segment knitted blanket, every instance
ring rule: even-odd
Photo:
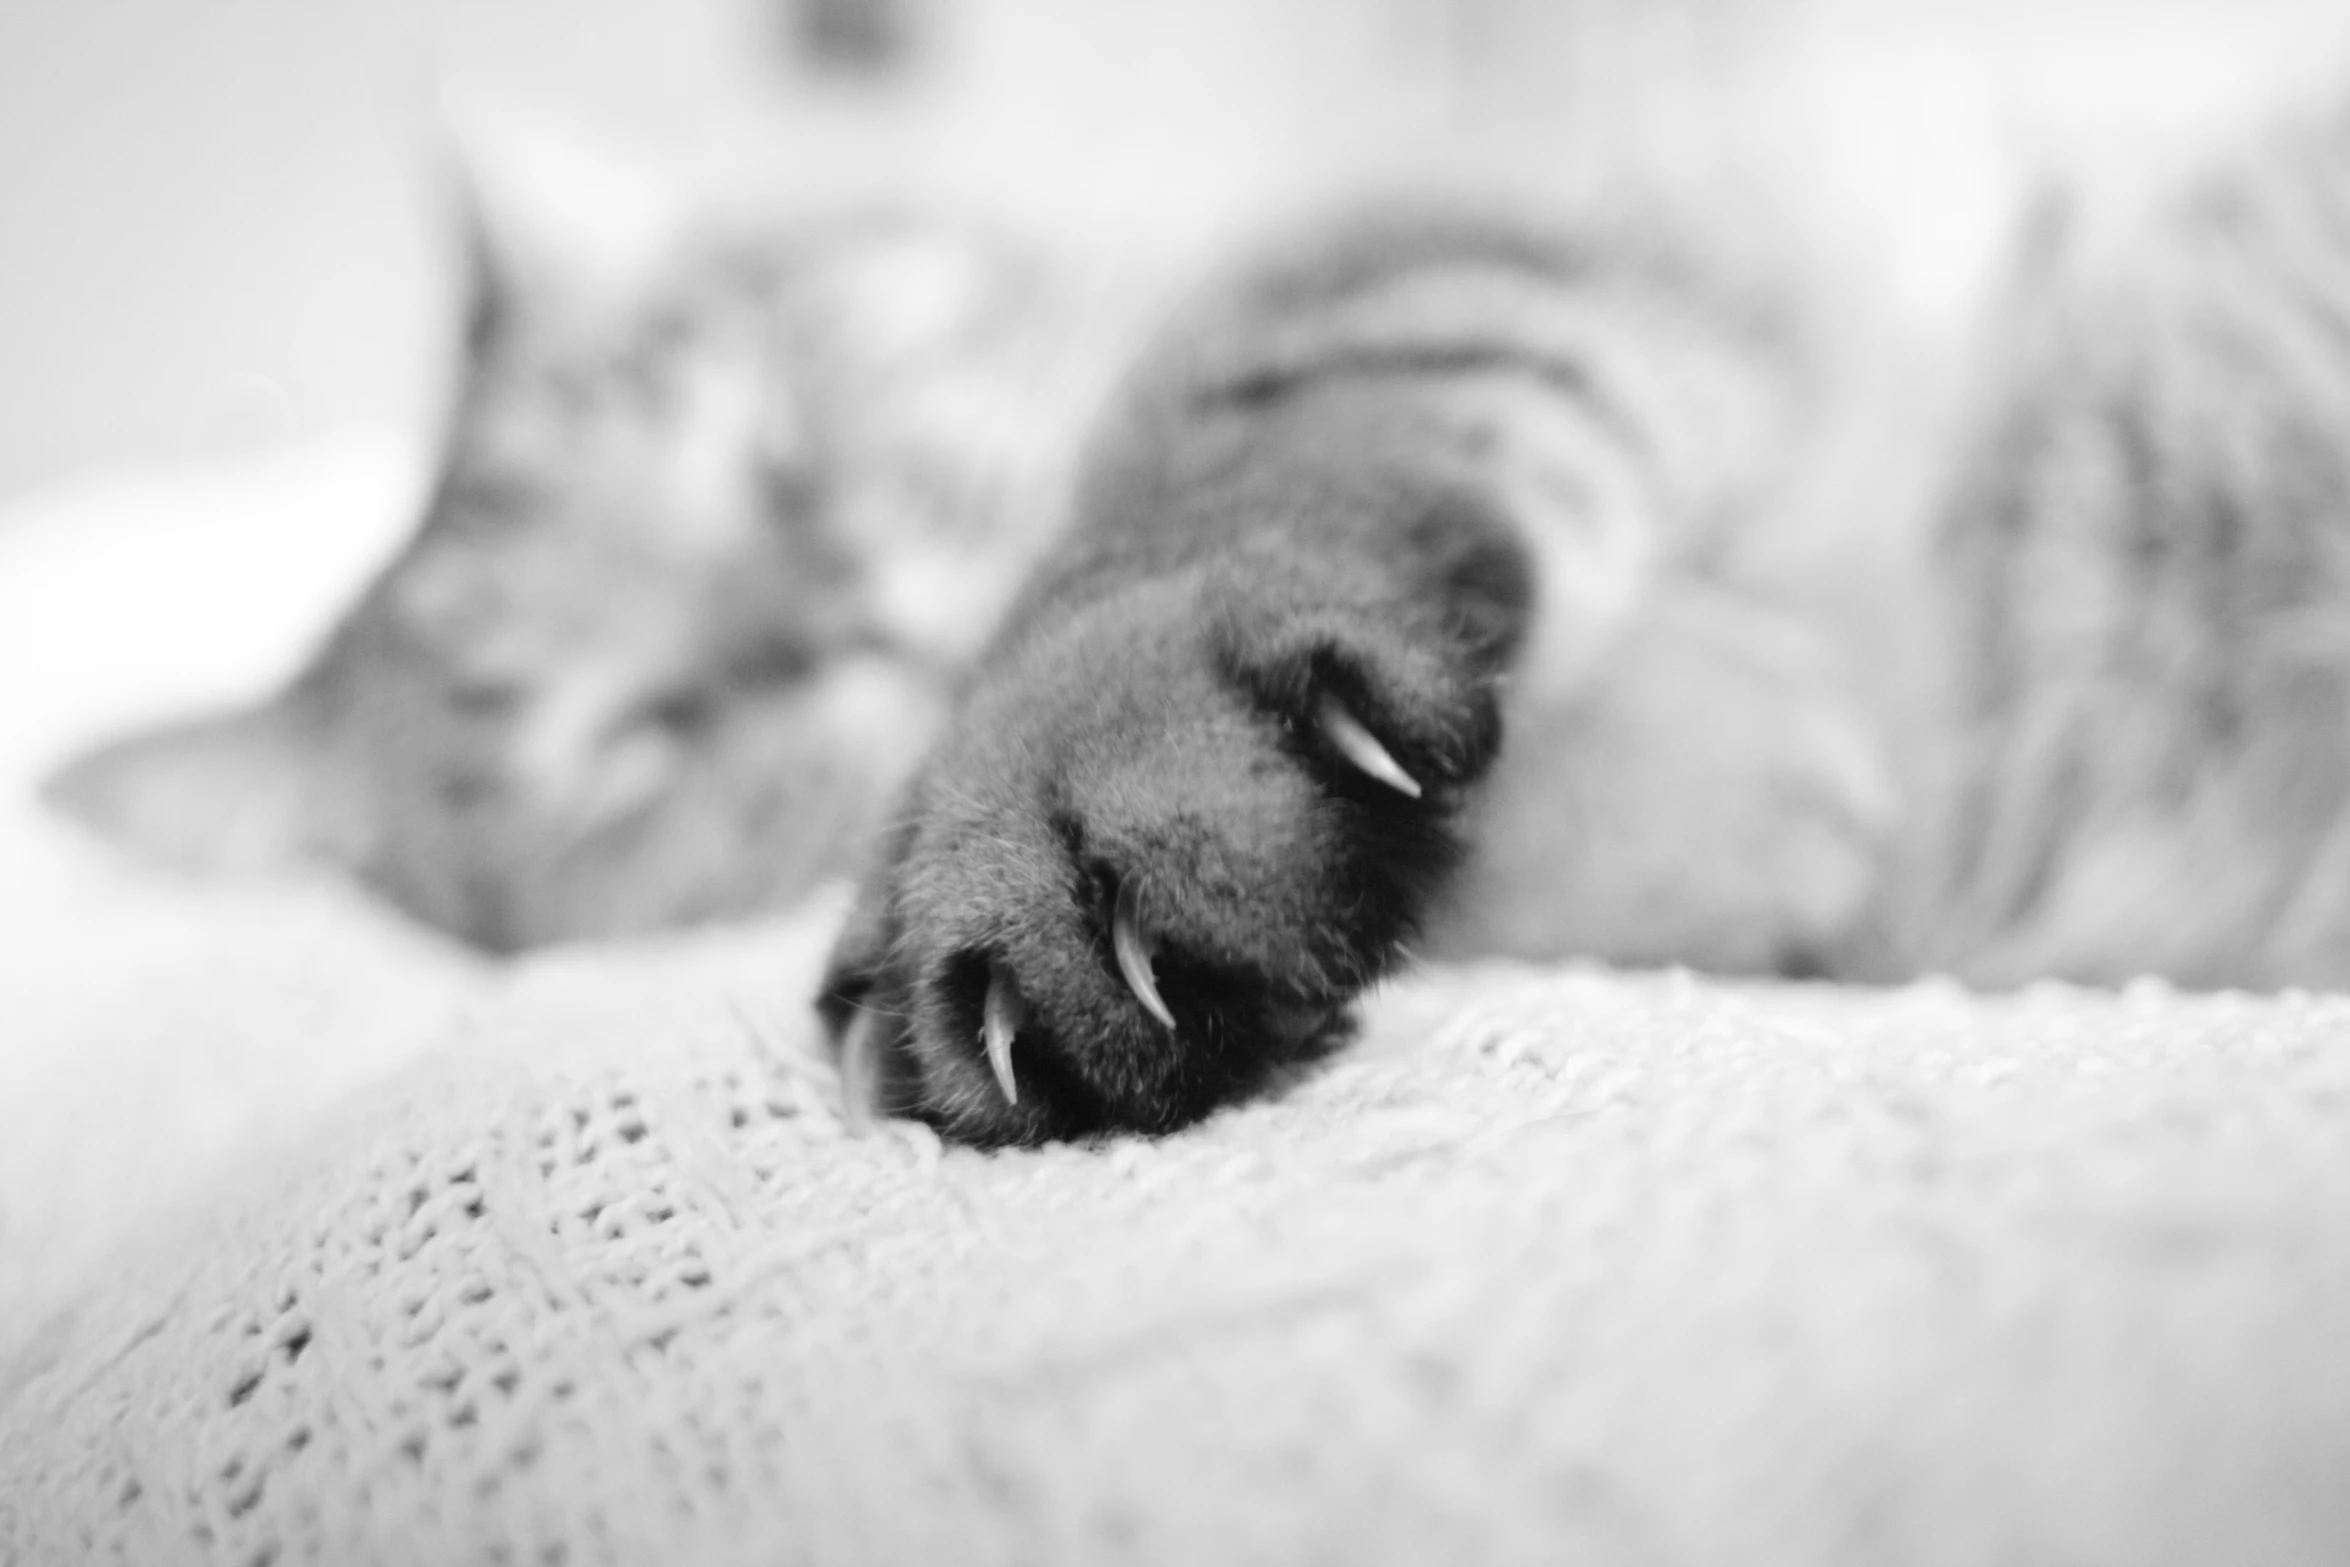
[[[1930,984],[1886,996],[1496,967],[1415,979],[1379,1000],[1363,1047],[1290,1093],[1169,1139],[989,1156],[944,1148],[917,1131],[846,1135],[802,1004],[825,933],[819,920],[668,951],[579,957],[522,974],[409,1072],[326,1117],[311,1140],[107,1267],[0,1380],[0,1560],[228,1563],[1326,1562],[2339,1562],[2350,1558],[2350,1001],[2049,992],[1989,1001]]]
[[[174,886],[108,861],[12,806],[0,829],[9,1027],[0,1037],[0,1563],[1274,1562],[2327,1563],[2350,1558],[2350,999],[2040,991],[1993,999],[1930,983],[1886,994],[1507,966],[1429,972],[1377,996],[1360,1046],[1287,1092],[1171,1138],[982,1156],[898,1126],[858,1138],[842,1124],[805,1004],[838,902],[771,926],[486,967],[424,940],[333,889]],[[287,478],[289,518],[387,490],[372,457]],[[77,600],[16,555],[23,602],[119,603],[124,564]],[[38,668],[50,685],[86,674],[53,627]]]

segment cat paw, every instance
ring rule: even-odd
[[[1268,603],[1264,587],[1227,570],[1147,583],[1099,600],[992,660],[901,803],[901,813],[834,955],[820,1001],[852,1098],[884,1112],[918,1114],[965,1141],[997,1143],[1179,1127],[1333,1049],[1347,1036],[1349,1002],[1396,964],[1432,892],[1463,853],[1455,822],[1466,792],[1490,765],[1500,734],[1493,682],[1445,629],[1384,606]]]

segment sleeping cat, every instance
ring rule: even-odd
[[[1982,341],[1971,432],[1951,441],[1911,372],[1734,251],[1627,220],[1391,206],[1311,229],[1204,289],[1093,418],[1142,310],[1076,311],[1048,268],[977,229],[915,220],[835,220],[679,258],[608,333],[537,324],[488,244],[466,391],[429,521],[288,694],[262,710],[101,752],[57,783],[67,806],[185,856],[308,854],[352,869],[420,916],[494,948],[651,927],[788,902],[830,870],[867,866],[820,1003],[857,1093],[981,1143],[1180,1125],[1337,1045],[1353,999],[1414,954],[1574,954],[1747,972],[2112,979],[2149,969],[2208,984],[2350,981],[2340,864],[2350,777],[2338,554],[2350,319],[2350,126],[2332,119],[2266,144],[2122,238],[2045,243]],[[954,279],[947,306],[890,327],[907,276]]]

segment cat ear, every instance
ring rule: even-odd
[[[680,181],[664,174],[650,159],[561,121],[509,108],[495,108],[444,91],[439,109],[450,181],[463,237],[467,271],[467,343],[478,352],[532,312],[551,310],[593,311],[613,308],[637,294],[670,247],[681,224],[684,195]]]
[[[178,723],[109,742],[72,760],[42,784],[44,803],[114,841],[169,865],[207,871],[264,871],[317,862],[351,863],[357,856],[350,826],[360,813],[356,778],[345,777],[287,704],[281,701],[243,711]]]

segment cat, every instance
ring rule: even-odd
[[[126,742],[66,770],[52,795],[83,816],[182,856],[327,859],[423,918],[498,950],[778,907],[834,872],[863,873],[818,1005],[856,1100],[983,1144],[1179,1126],[1337,1049],[1358,995],[1413,957],[1512,953],[1874,980],[1938,970],[1985,983],[2163,973],[2198,984],[2343,984],[2344,675],[2331,542],[2350,493],[2341,448],[2350,229],[2338,223],[2350,136],[2334,116],[2279,134],[2119,234],[2046,222],[2002,309],[1980,328],[1959,433],[1840,300],[1788,282],[1734,243],[1634,217],[1397,204],[1317,226],[1215,282],[1137,354],[1138,308],[1087,326],[1051,265],[990,231],[923,218],[840,216],[672,257],[606,331],[532,324],[545,288],[484,217],[466,382],[428,521],[287,693],[258,710]]]
[[[780,214],[738,206],[674,216],[598,148],[562,142],[518,183],[480,152],[458,170],[469,270],[462,376],[422,524],[285,691],[262,705],[131,737],[73,761],[47,785],[53,805],[163,859],[210,868],[310,862],[355,876],[415,918],[493,951],[673,927],[787,904],[848,869],[1030,555],[1074,447],[1067,432],[1116,363],[1119,306],[1083,276],[991,222],[957,211],[847,202]]]

